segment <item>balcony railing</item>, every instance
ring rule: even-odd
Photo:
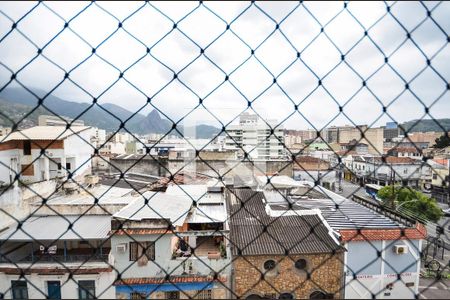
[[[26,263],[49,262],[56,262],[54,263],[65,262],[63,263],[72,262],[108,262],[108,254],[79,254],[61,255],[57,255],[29,255],[25,257],[18,259],[12,258],[0,257],[0,263]]]

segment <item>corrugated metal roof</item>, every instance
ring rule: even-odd
[[[174,226],[181,226],[189,213],[193,200],[189,195],[175,195],[165,192],[145,192],[132,202],[112,216],[118,218],[139,221],[146,219],[161,219],[170,220]]]
[[[215,204],[211,205],[198,205],[196,208],[186,221],[189,223],[224,223],[227,219],[227,214],[225,206],[220,204]]]
[[[47,216],[38,216],[27,219],[22,225],[20,230],[13,226],[0,234],[0,240],[17,241],[50,240],[78,240],[101,239],[106,239],[111,229],[111,219],[109,215],[74,215],[68,216],[51,215]],[[70,230],[68,226],[72,226]]]
[[[263,193],[254,191],[250,189],[237,189],[230,193],[229,201],[230,211],[230,238],[232,245],[232,250],[235,255],[241,251],[242,255],[285,255],[287,250],[290,254],[323,253],[330,253],[333,251],[341,249],[335,240],[331,237],[328,229],[318,215],[303,215],[272,217],[266,213]]]
[[[270,206],[273,210],[287,210],[290,202],[293,210],[316,209],[320,209],[324,218],[333,229],[353,229],[357,228],[364,229],[374,228],[378,229],[399,228],[404,226],[387,217],[376,212],[367,207],[345,198],[321,187],[310,185],[308,189],[304,190],[304,193],[296,196],[283,196],[279,193],[274,193],[268,199]],[[315,196],[318,192],[323,196],[319,199]],[[306,182],[303,183],[308,187]]]
[[[15,132],[11,133],[8,137],[3,140],[3,142],[14,140],[61,140],[66,138],[71,135],[76,134],[91,128],[92,127],[86,126],[73,126],[68,129],[64,126],[36,126],[30,128]]]

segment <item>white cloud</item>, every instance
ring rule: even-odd
[[[375,2],[366,3],[350,2],[345,10],[342,2],[322,3],[272,2],[206,2],[201,5],[197,2],[127,2],[71,3],[1,2],[0,7],[0,88],[6,84],[11,76],[9,69],[18,74],[17,79],[28,87],[42,89],[44,94],[54,88],[64,77],[64,73],[71,71],[69,78],[95,97],[101,96],[98,103],[115,103],[134,112],[146,105],[146,96],[152,97],[152,104],[176,121],[198,105],[200,96],[206,108],[224,123],[230,122],[256,98],[252,107],[265,118],[288,119],[283,123],[285,127],[296,128],[315,126],[321,128],[333,120],[332,124],[350,123],[346,116],[339,114],[339,105],[345,105],[344,112],[357,124],[391,121],[388,115],[379,118],[383,105],[389,105],[388,110],[396,120],[401,121],[423,117],[423,105],[408,91],[398,101],[390,104],[404,89],[404,84],[399,75],[411,81],[411,90],[427,105],[433,105],[430,111],[435,118],[449,117],[450,103],[446,84],[450,79],[450,49],[446,35],[434,22],[448,33],[450,27],[448,3],[392,3],[391,13],[410,31],[414,29],[411,36],[417,46],[409,40],[397,50],[406,38],[406,32],[387,11],[385,3]],[[71,101],[89,102],[92,98],[67,80],[54,91],[55,95]],[[196,122],[200,120],[219,126],[207,110],[200,108],[187,117]],[[45,45],[42,54],[63,69],[58,68],[41,56],[23,68]],[[425,55],[431,60],[431,65],[441,76],[429,68],[422,74],[418,75],[426,65]],[[290,117],[295,107],[285,93],[297,104],[302,103],[298,109],[307,119],[296,113]],[[15,30],[8,34],[13,21],[18,23],[17,27],[30,41]],[[348,103],[349,99],[361,86],[364,79],[368,84]],[[426,7],[432,11],[433,21],[429,19],[421,24],[426,15]],[[106,92],[107,88],[119,78],[120,71],[125,76]],[[66,21],[70,25],[53,40],[54,36],[63,29]],[[153,108],[147,105],[141,113],[147,113]],[[389,56],[389,66],[384,63],[384,55]],[[325,92],[324,88],[332,94],[338,104]],[[364,30],[368,30],[368,36],[357,43],[364,35]],[[225,82],[224,72],[229,75],[229,82]],[[324,86],[318,87],[317,75]],[[278,77],[275,85],[271,74]],[[341,54],[345,54],[345,62],[341,62]],[[174,81],[173,72],[180,73]],[[353,68],[363,79],[356,75],[349,66]],[[96,53],[92,55],[92,47],[97,48]],[[33,7],[32,12],[19,21]],[[434,100],[445,92],[439,101]],[[125,79],[140,90],[133,88]],[[256,51],[251,57],[251,48]],[[180,80],[192,90],[184,87]],[[283,72],[293,62],[292,66]]]

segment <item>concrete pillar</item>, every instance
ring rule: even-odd
[[[63,156],[61,158],[61,174],[63,177],[67,175],[66,166],[66,158],[67,157]]]
[[[44,176],[45,180],[49,180],[50,178],[49,161],[48,157],[44,157],[44,170],[45,174]]]

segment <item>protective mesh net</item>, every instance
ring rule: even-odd
[[[444,211],[449,203],[448,122],[449,103],[450,7],[447,2],[381,2],[369,3],[257,2],[227,3],[199,1],[182,3],[34,2],[0,4],[0,205],[0,292],[3,298],[116,298],[129,299],[156,298],[392,298],[449,298],[449,223]]]

